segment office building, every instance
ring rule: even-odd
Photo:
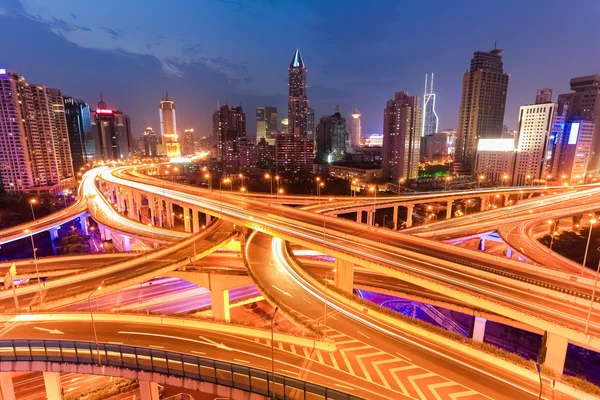
[[[454,162],[450,168],[453,173],[463,175],[472,175],[478,139],[483,138],[502,138],[503,124],[509,75],[503,71],[502,50],[495,48],[489,52],[477,51],[472,59],[469,71],[465,72],[463,76],[461,104],[459,113]]]
[[[424,101],[423,110],[423,116],[422,131],[421,136],[433,135],[438,133],[438,128],[439,120],[435,108],[436,97],[433,88],[434,75],[432,72],[430,83],[430,88],[428,88],[428,77],[426,74],[425,81]]]
[[[89,105],[85,101],[68,97],[63,97],[65,116],[67,127],[72,161],[74,170],[78,171],[88,163],[88,150],[92,155],[94,152],[94,143],[92,134],[91,113]]]
[[[589,162],[592,156],[592,150],[593,136],[595,133],[595,125],[592,121],[586,120],[574,120],[565,123],[563,132],[559,137],[557,145],[558,147],[554,170],[558,178],[559,177],[573,183],[578,183],[589,172]]]
[[[195,154],[195,146],[194,129],[188,128],[190,129],[185,129],[183,134],[180,140],[180,150],[182,156],[190,156]]]
[[[276,107],[266,106],[259,106],[256,110],[256,142],[258,142],[264,137],[268,144],[274,145],[278,129],[278,113]]]
[[[13,192],[34,190],[53,191],[62,184],[68,184],[74,175],[70,151],[69,138],[62,95],[57,89],[48,89],[43,86],[28,83],[23,76],[0,69],[0,109],[5,117],[0,119],[0,175],[4,191]]]
[[[600,75],[594,75],[574,78],[570,80],[570,87],[573,92],[559,95],[558,100],[560,110],[565,116],[567,122],[580,120],[585,121],[589,121],[594,124],[592,137],[593,139],[591,153],[587,168],[589,173],[593,173],[597,174],[600,170]]]
[[[311,138],[287,134],[278,134],[276,140],[275,152],[276,162],[276,173],[289,174],[304,174],[311,173],[313,168],[314,154],[314,144]]]
[[[161,144],[162,148],[161,155],[163,154],[170,158],[176,158],[181,156],[180,145],[178,141],[176,118],[176,108],[174,102],[169,97],[167,92],[159,104],[159,111],[161,130]]]
[[[478,147],[476,152],[475,169],[476,178],[486,182],[493,182],[504,185],[511,185],[511,179],[513,175],[513,169],[515,157],[515,146],[514,139],[510,138],[499,138],[495,139],[483,138],[478,140]]]
[[[308,137],[308,109],[307,86],[307,71],[302,59],[301,55],[298,49],[297,49],[289,66],[288,73],[289,98],[288,99],[288,118],[289,122],[288,131],[292,135],[304,137]]]
[[[551,146],[551,140],[553,136],[553,130],[562,128],[560,117],[557,104],[551,102],[552,94],[552,89],[539,89],[536,97],[536,104],[519,107],[519,129],[514,170],[513,185],[519,186],[546,181],[549,168],[547,163],[552,161],[548,156],[548,150]],[[541,101],[544,103],[537,103],[537,101]]]
[[[325,116],[320,119],[316,132],[317,158],[318,162],[333,162],[343,160],[346,148],[346,119],[341,116],[339,106],[336,106],[335,113],[330,116]]]
[[[384,112],[383,137],[383,162],[384,180],[414,179],[418,179],[421,133],[422,111],[419,107],[419,101],[418,96],[409,96],[407,92],[396,92],[394,99],[388,100]]]
[[[147,127],[143,134],[143,140],[144,156],[149,157],[154,157],[158,156],[158,137],[154,131],[151,127]]]
[[[260,169],[267,170],[273,172],[275,171],[275,145],[271,145],[267,142],[265,138],[261,138],[256,145],[257,149],[257,167]]]
[[[255,141],[249,137],[245,136],[237,138],[238,167],[237,173],[251,174],[255,174],[257,169],[258,159],[257,161],[258,151]]]
[[[370,183],[378,182],[382,179],[383,171],[380,163],[368,163],[364,162],[360,163],[350,162],[336,162],[329,165],[329,172],[330,176],[343,179],[351,182],[356,179],[358,181],[355,186],[361,187]]]
[[[220,107],[213,115],[213,139],[216,143],[216,157],[218,162],[223,162],[223,154],[232,149],[235,150],[237,138],[246,136],[246,118],[242,106],[236,107],[229,107],[227,104]]]
[[[352,152],[354,148],[360,147],[361,143],[362,136],[361,115],[359,111],[356,109],[352,112],[351,116],[349,142],[348,150]]]
[[[424,136],[421,139],[421,155],[425,161],[445,161],[451,158],[453,147],[453,136],[446,131]]]
[[[110,109],[101,97],[97,109],[93,111],[91,120],[92,126],[92,133],[94,140],[94,153],[87,155],[96,160],[105,160],[103,161],[126,159],[132,156],[132,139],[130,122],[130,118],[122,112],[114,109]]]
[[[313,139],[314,140],[316,132],[315,131],[315,122],[314,109],[312,108],[308,108],[307,125],[307,135],[308,137]]]

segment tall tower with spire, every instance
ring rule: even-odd
[[[434,75],[432,72],[430,82],[430,86],[428,89],[428,75],[426,75],[425,80],[424,102],[423,107],[423,114],[422,131],[421,136],[433,135],[438,132],[438,124],[439,122],[437,114],[435,110],[435,103],[436,97],[433,88]]]
[[[308,133],[308,109],[307,86],[307,71],[301,56],[299,49],[297,49],[289,66],[288,73],[289,78],[288,83],[289,88],[288,109],[288,118],[289,122],[288,129],[289,134],[302,137],[307,137]]]
[[[169,97],[167,92],[166,92],[159,105],[161,133],[161,153],[165,154],[169,157],[176,158],[181,156],[180,147],[178,141],[176,122],[176,117],[175,104]]]

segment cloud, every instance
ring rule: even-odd
[[[176,37],[175,30],[167,26],[163,27],[168,34],[156,34],[156,24],[145,24],[138,26],[132,24],[125,8],[120,10],[121,15],[116,15],[111,11],[106,17],[89,12],[84,4],[67,2],[38,0],[20,0],[22,16],[48,25],[53,33],[80,47],[106,51],[123,52],[136,55],[151,56],[157,58],[165,74],[171,77],[183,77],[185,68],[199,63],[221,74],[229,80],[245,83],[253,82],[254,78],[245,66],[233,62],[217,54],[207,54],[202,44],[189,42],[187,38]],[[129,12],[140,11],[133,7]]]

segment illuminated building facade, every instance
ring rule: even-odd
[[[65,114],[72,160],[74,170],[79,171],[81,167],[85,166],[88,161],[88,152],[93,153],[93,149],[94,143],[92,135],[91,114],[90,108],[88,104],[82,100],[71,98],[73,97],[63,97]]]
[[[276,162],[276,172],[287,174],[302,174],[311,173],[313,168],[314,154],[314,142],[310,138],[286,134],[278,134],[276,140],[275,152]]]
[[[422,111],[419,106],[419,96],[409,96],[407,92],[396,92],[394,99],[388,100],[384,112],[383,139],[383,168],[385,180],[418,179],[421,135]]]
[[[276,107],[266,106],[259,106],[256,110],[256,141],[259,142],[263,137],[270,144],[274,146],[278,128],[278,113]]]
[[[437,114],[435,110],[435,105],[436,97],[433,88],[434,75],[432,72],[431,76],[430,87],[428,91],[428,77],[426,74],[425,81],[424,101],[423,112],[423,116],[422,131],[421,136],[432,135],[438,133],[438,128],[439,120]]]
[[[356,109],[351,113],[350,130],[350,134],[348,150],[351,151],[355,148],[360,146],[362,136],[361,115],[359,111]]]
[[[299,50],[297,49],[289,66],[288,71],[288,84],[289,88],[288,107],[288,118],[289,122],[288,131],[291,135],[306,137],[308,136],[308,109],[307,86],[307,70],[304,64]]]
[[[171,158],[177,158],[181,156],[180,146],[178,142],[176,119],[176,110],[174,102],[168,97],[168,93],[164,96],[160,102],[159,109],[161,132],[161,143],[164,154]]]
[[[185,129],[180,141],[180,148],[182,156],[189,156],[195,154],[195,146],[194,129],[188,128],[190,129]]]
[[[151,127],[147,127],[143,134],[143,141],[144,155],[147,157],[154,157],[158,156],[158,137],[154,131]]]
[[[578,183],[587,174],[592,153],[593,136],[595,132],[595,126],[593,122],[588,120],[575,120],[565,123],[563,132],[560,136],[557,144],[558,148],[555,166],[554,169],[557,174],[557,178],[563,178],[573,183]]]
[[[515,157],[515,144],[513,138],[499,138],[495,139],[483,138],[478,140],[478,145],[476,154],[475,171],[478,180],[483,175],[483,180],[510,185],[513,174],[513,169]]]
[[[334,115],[322,117],[317,127],[316,141],[317,147],[317,159],[321,162],[333,162],[343,160],[346,147],[346,119],[341,116],[339,106],[337,106]]]
[[[236,140],[237,138],[246,136],[246,117],[244,112],[242,106],[236,107],[229,107],[227,104],[220,107],[213,115],[213,137],[216,142],[216,157],[218,162],[224,162],[224,154],[230,151],[235,151],[237,144]]]
[[[107,104],[102,99],[99,103],[97,109],[93,111],[91,120],[92,126],[92,133],[94,140],[94,154],[89,156],[95,160],[116,160],[129,158],[132,154],[132,138],[131,133],[130,118],[120,111],[108,108]]]
[[[471,61],[470,70],[464,73],[463,78],[461,104],[459,113],[454,162],[451,166],[451,173],[462,175],[472,175],[477,147],[478,139],[483,138],[502,138],[506,98],[509,76],[503,71],[502,50],[495,48],[489,52],[477,51]]]

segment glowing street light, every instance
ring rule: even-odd
[[[583,275],[585,267],[588,254],[589,246],[593,228],[594,223],[598,222],[597,221],[596,219],[590,219],[590,225],[587,242],[582,265],[581,274],[582,275]]]
[[[37,203],[37,200],[34,198],[33,198],[29,200],[29,202],[31,209],[32,216],[34,221],[36,221],[36,219],[34,211],[33,205]]]
[[[98,340],[97,333],[94,320],[92,307],[91,304],[91,296],[97,291],[98,291],[102,290],[102,286],[99,286],[90,292],[87,299],[92,323],[95,340],[97,357],[98,359],[98,365],[101,365],[101,361],[100,357]]]
[[[30,237],[33,254],[34,262],[36,273],[38,284],[38,289],[39,293],[40,303],[43,307],[44,303],[42,291],[41,281],[39,273],[37,258],[37,250],[34,243],[33,234],[29,229],[25,229],[24,232],[25,234],[29,234]]]

